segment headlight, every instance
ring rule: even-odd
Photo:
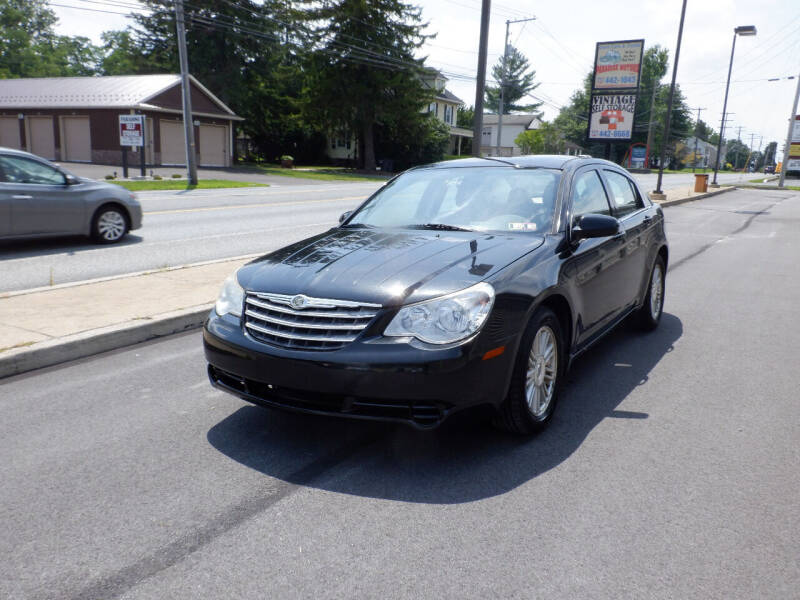
[[[226,279],[216,302],[215,309],[218,315],[222,316],[226,314],[231,314],[240,318],[244,299],[244,290],[238,283],[235,273]]]
[[[480,283],[466,289],[440,298],[404,307],[396,315],[385,330],[384,336],[412,336],[424,342],[435,344],[448,344],[467,338],[478,331],[484,323],[490,312],[493,305],[495,294],[493,287],[487,283]]]

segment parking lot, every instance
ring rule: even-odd
[[[427,434],[401,426],[357,423],[266,411],[209,388],[199,335],[196,331],[5,380],[0,385],[0,425],[3,530],[0,598],[383,597],[792,598],[800,587],[797,540],[800,533],[797,374],[800,321],[797,317],[800,193],[743,190],[665,209],[671,251],[664,316],[659,330],[646,335],[624,325],[574,364],[551,427],[530,440],[491,430],[483,412],[468,413]]]

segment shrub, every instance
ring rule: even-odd
[[[115,176],[113,175],[107,174],[109,175],[105,175],[105,179],[107,180],[111,180],[115,179]]]
[[[163,178],[163,177],[157,174],[153,176],[153,180],[162,180]]]
[[[175,173],[170,176],[175,179],[180,178],[183,176],[180,174]]]
[[[281,161],[292,161],[295,159],[290,155],[282,155],[280,158]]]

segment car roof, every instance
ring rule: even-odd
[[[35,158],[40,159],[42,158],[28,152],[16,149],[5,147],[0,146],[0,153],[7,154],[16,155],[26,157],[31,157]]]
[[[418,169],[439,168],[491,167],[538,168],[558,169],[575,168],[587,164],[602,164],[617,166],[615,163],[582,155],[578,156],[562,155],[524,155],[509,157],[476,157],[444,161],[418,167]]]

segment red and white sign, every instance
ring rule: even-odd
[[[119,122],[120,144],[124,146],[144,146],[144,121],[145,117],[142,115],[119,115]]]
[[[607,42],[599,42],[596,46],[595,65],[592,86],[594,90],[637,90],[639,86],[639,78],[643,51],[644,39]]]
[[[628,140],[632,136],[636,99],[636,95],[630,94],[593,94],[591,98],[590,117],[588,133],[588,139],[610,142],[617,140]]]

